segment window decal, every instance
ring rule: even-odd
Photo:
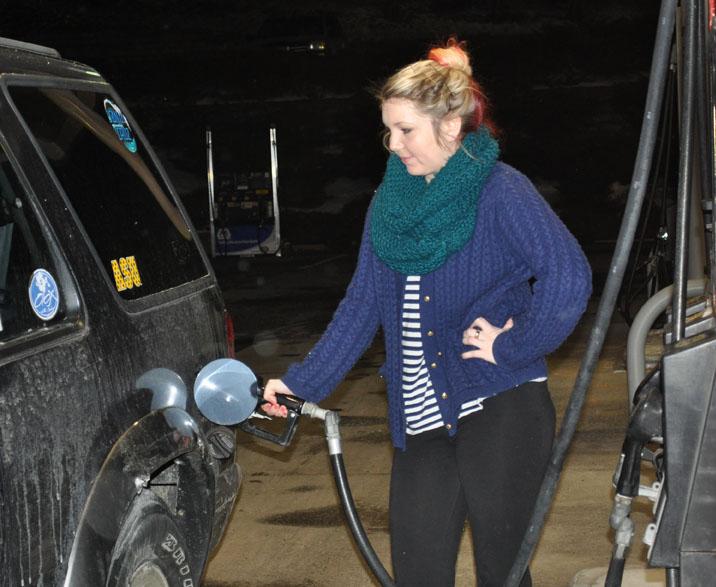
[[[33,311],[41,320],[48,321],[55,317],[59,308],[59,290],[54,278],[46,269],[38,268],[32,274],[28,289],[29,300]]]
[[[129,256],[120,258],[116,260],[111,260],[111,265],[117,291],[120,292],[137,287],[142,287],[142,282],[137,263],[134,256]]]
[[[126,118],[118,106],[108,99],[104,99],[104,108],[108,119],[118,137],[127,149],[132,153],[137,153],[137,144]]]

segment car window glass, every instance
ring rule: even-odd
[[[59,323],[66,319],[66,311],[62,293],[56,281],[57,273],[41,229],[5,153],[0,147],[0,345],[17,338]]]
[[[192,234],[141,141],[112,95],[97,92],[14,86],[10,90],[11,96],[47,159],[97,252],[101,263],[113,286],[124,299],[136,299],[192,281],[208,273]]]

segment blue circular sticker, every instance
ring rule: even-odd
[[[30,303],[33,311],[39,318],[45,321],[49,321],[56,315],[59,308],[59,289],[53,277],[47,270],[41,268],[35,270],[31,277],[28,290]]]
[[[108,99],[104,99],[104,108],[108,119],[113,129],[126,148],[132,153],[136,153],[137,149],[137,144],[125,115],[122,112],[118,106]]]

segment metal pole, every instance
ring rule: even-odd
[[[671,567],[665,569],[667,587],[680,587],[680,569],[678,568]]]
[[[709,150],[707,97],[706,80],[706,60],[705,31],[707,24],[704,0],[697,0],[696,5],[695,23],[694,32],[695,36],[694,79],[695,105],[694,123],[695,127],[694,150],[692,160],[692,195],[689,231],[689,252],[687,277],[691,280],[704,278],[707,258],[707,241],[705,227],[705,220],[704,200],[710,198],[708,174],[710,169],[709,154],[713,151]]]
[[[216,257],[216,246],[215,227],[214,223],[215,217],[215,204],[214,181],[213,156],[212,135],[211,128],[207,126],[205,135],[206,139],[207,159],[207,176],[208,188],[209,210],[209,226],[210,246],[211,256]]]
[[[710,278],[710,293],[711,307],[716,309],[716,182],[713,175],[716,171],[716,163],[713,159],[716,145],[716,124],[713,100],[716,93],[714,85],[716,81],[715,63],[711,53],[714,47],[714,32],[711,21],[711,9],[709,4],[706,17],[702,22],[702,33],[704,37],[702,47],[704,55],[708,55],[705,60],[704,69],[705,80],[704,87],[704,103],[706,146],[706,151],[702,158],[707,169],[708,178],[704,196],[710,199],[711,205],[710,219],[711,223],[709,244]]]
[[[688,264],[688,233],[690,213],[693,139],[692,134],[694,107],[695,46],[696,36],[695,0],[683,4],[685,29],[684,35],[682,110],[680,141],[679,182],[677,196],[677,212],[676,221],[674,289],[672,317],[673,335],[672,341],[677,344],[685,335],[685,325],[686,289]]]
[[[270,143],[271,165],[272,191],[274,219],[274,230],[276,246],[276,255],[281,256],[280,212],[278,200],[278,170],[277,141],[276,128],[272,125],[270,128]]]

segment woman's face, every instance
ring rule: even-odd
[[[459,132],[459,123],[452,119],[441,122],[440,130],[444,145],[438,143],[431,117],[421,113],[409,99],[391,98],[384,102],[382,108],[383,123],[389,132],[389,149],[401,159],[409,174],[417,176],[424,176],[429,182],[443,166],[458,147],[457,136]]]

